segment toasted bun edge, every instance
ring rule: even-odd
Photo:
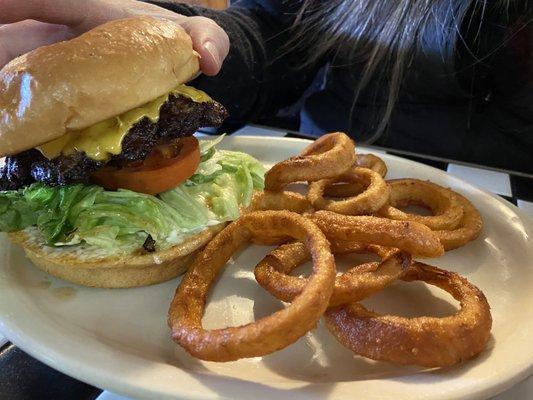
[[[63,248],[56,249],[46,246],[27,230],[10,233],[9,236],[12,241],[21,245],[27,256],[36,267],[53,276],[78,285],[106,288],[127,288],[151,285],[163,282],[184,274],[200,250],[223,228],[225,224],[220,224],[208,228],[196,234],[190,236],[180,244],[165,250],[152,253],[132,255],[110,256],[96,259],[82,253],[66,252]]]

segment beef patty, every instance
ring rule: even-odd
[[[6,162],[0,173],[0,190],[12,190],[21,188],[37,181],[52,185],[63,185],[73,183],[88,183],[91,174],[96,170],[107,164],[119,167],[126,164],[144,160],[156,145],[181,137],[190,136],[201,127],[219,127],[227,116],[227,111],[221,104],[214,102],[197,103],[186,97],[170,95],[168,100],[161,107],[159,120],[154,123],[145,117],[133,126],[122,141],[122,151],[119,155],[115,155],[107,162],[100,162],[92,160],[83,153],[77,153],[70,155],[62,155],[50,161],[35,149],[28,150],[13,156],[6,157]]]

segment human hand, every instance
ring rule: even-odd
[[[187,33],[191,36],[194,49],[201,55],[200,68],[205,75],[217,75],[229,50],[229,39],[224,30],[212,20],[204,17],[187,17],[154,5],[132,0],[0,0],[0,24],[6,24],[0,26],[0,68],[11,60],[38,47],[73,38],[101,24],[116,19],[145,15],[172,20],[184,28]]]

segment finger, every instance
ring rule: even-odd
[[[76,25],[82,22],[87,15],[86,4],[92,1],[84,1],[80,2],[73,0],[60,0],[56,1],[36,0],[27,0],[23,1],[13,0],[0,0],[0,8],[2,11],[0,18],[0,23],[12,23],[22,21],[28,19],[32,19],[50,23],[69,25]]]
[[[49,24],[29,20],[7,25],[0,25],[0,68],[9,62],[10,60],[30,51],[36,48],[71,38],[74,34],[66,26]]]
[[[157,6],[133,0],[53,0],[0,0],[0,23],[11,23],[31,19],[54,24],[68,25],[80,34],[108,21],[140,15],[146,15],[169,18],[176,17],[177,14]]]
[[[220,71],[223,62],[228,54],[230,45],[228,36],[222,28],[212,20],[204,17],[190,17],[181,22],[181,25],[191,37],[193,41],[193,47],[201,55],[200,65],[202,72],[207,75],[215,75]]]

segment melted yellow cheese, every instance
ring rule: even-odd
[[[154,123],[158,121],[161,106],[167,101],[170,93],[186,97],[196,102],[208,102],[212,99],[204,92],[185,85],[180,85],[171,92],[139,107],[126,112],[118,116],[110,118],[85,129],[69,132],[57,139],[42,145],[36,148],[47,158],[52,159],[62,154],[68,155],[77,152],[83,152],[89,157],[98,161],[108,160],[111,156],[120,154],[122,150],[122,141],[133,125],[145,117]]]

